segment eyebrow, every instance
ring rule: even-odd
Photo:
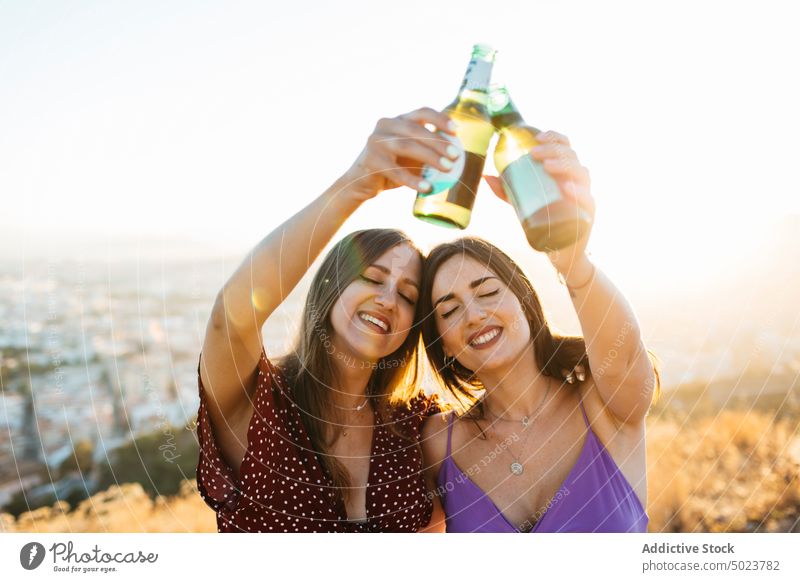
[[[376,264],[371,264],[367,266],[367,268],[371,267],[377,269],[385,274],[390,275],[391,273],[390,269],[382,265]],[[401,281],[409,284],[413,286],[419,291],[419,286],[416,282],[409,278],[405,278]]]
[[[481,285],[484,282],[491,279],[497,279],[497,277],[491,276],[487,276],[475,280],[470,283],[470,288],[474,289]],[[433,308],[435,308],[441,303],[448,300],[455,298],[455,296],[453,293],[449,293],[436,300],[433,305]]]

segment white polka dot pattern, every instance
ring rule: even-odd
[[[344,503],[313,451],[298,409],[293,403],[283,375],[268,359],[262,349],[258,372],[254,411],[248,430],[248,447],[241,465],[239,480],[223,459],[213,435],[202,383],[198,379],[200,395],[197,428],[200,451],[197,469],[197,484],[201,497],[217,513],[218,532],[336,532],[359,531],[386,532],[413,532],[425,526],[430,520],[432,505],[424,484],[420,443],[422,423],[427,415],[438,413],[436,405],[428,397],[418,396],[405,407],[395,409],[390,420],[410,441],[394,433],[388,425],[376,425],[366,496],[367,521],[359,523],[347,521]]]

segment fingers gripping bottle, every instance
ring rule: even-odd
[[[591,224],[591,219],[587,212],[562,196],[557,184],[540,163],[529,155],[530,150],[540,143],[536,139],[539,130],[525,124],[522,117],[512,101],[506,88],[502,86],[493,86],[490,92],[490,108],[492,123],[500,135],[494,151],[494,163],[502,181],[505,193],[514,207],[530,245],[537,250],[546,252],[556,250],[572,245],[587,232]]]
[[[440,131],[440,136],[451,141],[462,153],[450,171],[446,172],[427,166],[423,170],[422,177],[433,186],[429,192],[418,192],[413,211],[414,215],[422,220],[445,227],[466,228],[470,221],[471,213],[482,174],[488,147],[494,132],[488,107],[488,91],[496,51],[488,45],[474,45],[471,59],[456,99],[443,110],[456,124],[456,138]]]

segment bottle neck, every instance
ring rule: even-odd
[[[493,86],[490,91],[490,104],[489,108],[492,124],[498,132],[508,127],[524,125],[524,121],[520,113],[511,98],[508,91],[505,86]]]
[[[497,131],[513,126],[519,126],[524,125],[524,120],[519,112],[515,108],[511,107],[510,108],[506,108],[502,111],[494,114],[491,119],[492,124]]]
[[[493,65],[493,60],[473,56],[464,75],[459,94],[462,95],[467,92],[488,92]]]

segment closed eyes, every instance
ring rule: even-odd
[[[360,278],[368,283],[375,285],[381,285],[384,283],[381,281],[375,280],[368,277],[362,274]],[[416,305],[416,301],[402,293],[398,293],[402,299],[412,306]]]
[[[495,296],[499,293],[499,289],[492,291],[482,294],[478,295],[479,298],[486,298],[490,297]],[[455,312],[459,308],[456,305],[454,308],[447,312],[441,315],[442,319],[446,319]]]

